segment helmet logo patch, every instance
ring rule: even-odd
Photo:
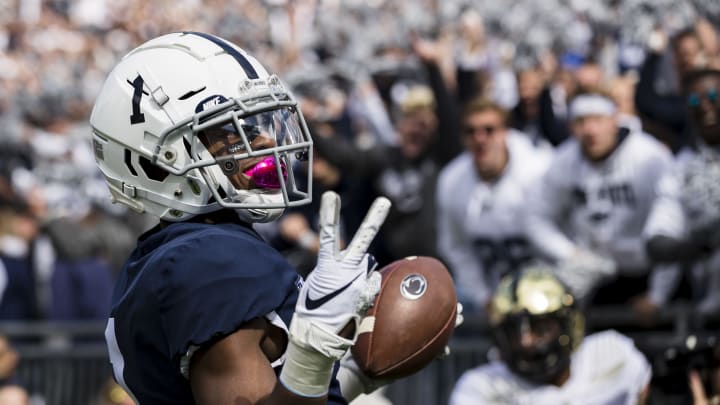
[[[416,300],[423,296],[427,289],[427,281],[423,275],[417,274],[408,274],[403,280],[400,286],[402,296],[410,300]]]
[[[207,98],[206,98],[199,102],[194,111],[197,113],[204,111],[228,101],[228,99],[221,95],[213,95]]]

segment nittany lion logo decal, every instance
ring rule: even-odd
[[[427,287],[427,282],[424,276],[417,274],[408,274],[403,280],[400,286],[401,294],[407,299],[412,300],[416,300],[423,296],[426,291]]]

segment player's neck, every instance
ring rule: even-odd
[[[497,160],[491,164],[484,167],[477,167],[478,175],[483,181],[491,183],[496,181],[500,178],[502,174],[506,169],[509,164],[509,153],[507,147],[505,147],[502,153],[498,155]]]

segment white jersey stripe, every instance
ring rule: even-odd
[[[105,336],[108,348],[110,360],[112,365],[114,375],[117,382],[127,393],[131,397],[135,403],[140,403],[125,383],[123,374],[125,362],[118,345],[115,332],[114,318],[110,317],[108,321],[105,332]]]

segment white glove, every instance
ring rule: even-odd
[[[374,258],[366,252],[388,213],[390,206],[389,200],[383,197],[376,199],[346,250],[339,252],[339,238],[338,234],[340,199],[335,192],[325,192],[322,197],[320,212],[320,246],[317,265],[305,282],[300,292],[290,330],[290,338],[302,345],[311,347],[328,357],[339,360],[356,339],[345,339],[336,335],[352,321],[357,325],[379,291],[381,282],[381,274],[372,271],[376,265]]]
[[[340,368],[337,375],[343,397],[349,402],[356,398],[362,394],[369,394],[380,388],[393,382],[391,379],[373,379],[364,374],[349,351],[342,359],[340,363]]]
[[[561,262],[556,267],[556,276],[565,284],[566,284],[576,299],[582,301],[599,285],[602,280],[612,277],[617,273],[617,266],[613,260],[584,249],[578,249],[571,257]]]
[[[359,321],[371,305],[381,286],[381,275],[373,270],[376,265],[375,260],[366,252],[386,217],[391,204],[387,198],[380,197],[375,200],[351,242],[345,250],[339,251],[339,221],[340,199],[335,192],[325,192],[322,196],[320,212],[320,245],[317,265],[308,277],[300,291],[290,328],[289,343],[286,359],[280,378],[286,387],[295,393],[306,396],[320,396],[326,393],[333,362],[341,358],[354,343],[356,335],[349,339],[338,335],[348,324],[354,323],[356,332]]]

